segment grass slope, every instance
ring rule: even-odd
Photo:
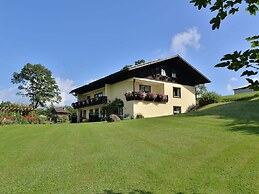
[[[0,193],[97,193],[101,194],[130,193],[148,194],[152,193],[259,193],[259,100],[254,99],[249,101],[228,102],[209,106],[198,112],[186,115],[125,121],[117,123],[58,124],[54,125],[37,125],[5,126],[0,128]]]

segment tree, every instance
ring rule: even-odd
[[[132,65],[126,65],[120,70],[128,70],[132,67],[134,66]]]
[[[64,106],[64,108],[66,108],[69,112],[69,118],[71,121],[72,117],[76,117],[77,116],[77,112],[76,109],[75,109],[71,106]]]
[[[254,35],[256,36],[248,37],[246,40],[250,42],[251,48],[243,52],[241,51],[235,51],[231,54],[225,54],[223,58],[221,59],[221,63],[214,66],[219,67],[226,67],[230,70],[236,71],[241,70],[243,71],[241,76],[247,76],[247,77],[258,74],[259,68],[259,35]],[[216,16],[210,20],[210,24],[212,24],[212,29],[219,29],[221,23],[228,15],[232,15],[239,11],[240,7],[244,5],[247,11],[252,15],[256,15],[259,9],[259,1],[257,0],[199,0],[192,0],[189,2],[194,4],[199,10],[203,8],[207,8],[209,6],[210,12],[217,12]],[[247,78],[245,79],[251,84],[253,89],[259,89],[259,83],[258,81]]]
[[[108,118],[111,114],[115,114],[118,115],[119,113],[119,109],[120,107],[124,107],[124,104],[122,100],[117,98],[116,99],[111,102],[110,102],[106,104],[102,107],[102,111]]]
[[[51,71],[46,68],[40,64],[36,64],[32,65],[33,64],[27,63],[22,69],[20,73],[14,72],[13,75],[12,80],[11,80],[13,84],[20,84],[18,87],[19,90],[24,91],[17,93],[21,95],[29,98],[31,102],[32,108],[36,108],[40,106],[42,107],[46,106],[47,101],[48,102],[57,103],[61,101],[60,91],[56,82],[52,75]]]
[[[195,90],[196,96],[197,98],[201,96],[203,94],[207,92],[208,92],[206,87],[205,84],[200,84],[196,86],[195,85]]]
[[[145,63],[145,60],[144,59],[140,59],[140,60],[135,61],[135,65],[139,65]]]

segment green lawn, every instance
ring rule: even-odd
[[[259,100],[255,100],[223,103],[209,106],[201,111],[186,115],[165,117],[149,119],[132,120],[115,123],[56,124],[50,125],[16,125],[0,127],[0,193],[93,193],[103,194],[128,193],[132,194],[191,193],[259,193]]]

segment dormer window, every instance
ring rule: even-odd
[[[162,76],[166,76],[166,71],[163,69],[161,69],[161,74]]]
[[[172,73],[172,78],[176,78],[176,73]]]

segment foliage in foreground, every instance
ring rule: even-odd
[[[259,35],[255,35],[249,38],[245,39],[251,43],[251,48],[243,52],[241,51],[235,51],[231,54],[227,54],[220,60],[223,61],[215,66],[218,67],[226,67],[230,70],[239,71],[237,70],[242,70],[243,72],[240,76],[247,76],[247,81],[252,85],[253,89],[259,90],[259,81],[251,79],[248,77],[258,74],[259,66]],[[191,0],[190,2],[192,3],[200,9],[210,7],[210,12],[217,12],[216,16],[210,20],[210,24],[212,24],[212,29],[219,29],[221,23],[227,16],[232,15],[239,11],[241,7],[245,7],[247,12],[255,16],[259,9],[259,0]],[[257,25],[256,23],[251,25]]]

